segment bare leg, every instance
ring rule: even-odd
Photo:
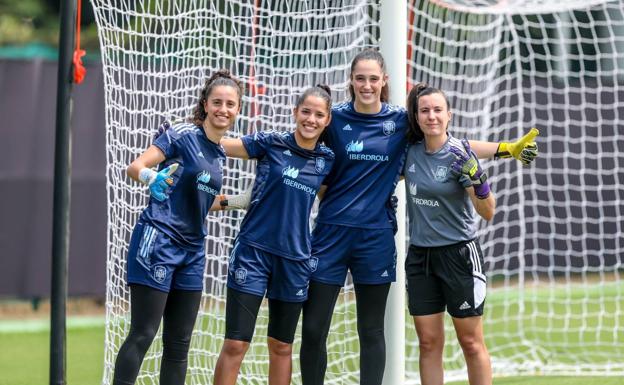
[[[467,366],[470,385],[492,385],[492,373],[490,359],[484,340],[482,324],[482,317],[478,316],[464,318],[452,318],[458,339],[463,351]]]
[[[243,359],[248,349],[250,344],[247,342],[229,339],[225,339],[215,368],[214,377],[214,385],[235,385]]]
[[[423,316],[414,316],[414,322],[419,341],[419,364],[421,383],[423,385],[443,385],[443,365],[444,331],[444,312],[440,313]]]
[[[269,363],[269,385],[289,385],[291,380],[292,370],[292,344],[285,343],[271,337],[268,337]]]

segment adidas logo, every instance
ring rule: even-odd
[[[416,172],[415,168],[415,164],[412,164],[408,169],[409,172]]]
[[[296,294],[296,296],[303,296],[304,294],[304,293],[303,289],[300,289]]]
[[[459,306],[459,310],[466,310],[471,308],[471,306],[465,301]]]
[[[287,150],[283,151],[283,154],[288,156],[292,156],[292,154],[289,149],[285,149]]]
[[[381,275],[381,277],[388,277],[389,275],[387,270],[385,270]]]
[[[347,125],[346,125],[341,129],[344,131],[352,131],[352,129],[348,123]]]
[[[197,153],[197,156],[203,158],[205,158],[203,152],[201,151]]]

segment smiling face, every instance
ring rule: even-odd
[[[421,96],[418,99],[418,105],[417,116],[418,124],[425,137],[430,137],[445,136],[451,116],[451,112],[449,111],[446,99],[442,93],[433,93]]]
[[[330,113],[327,101],[322,97],[314,95],[308,95],[298,106],[294,108],[293,112],[296,124],[295,138],[300,146],[304,148],[314,148],[320,136],[330,122]]]
[[[370,59],[365,59],[357,62],[352,71],[350,81],[353,89],[354,103],[356,111],[364,113],[377,113],[381,108],[381,97],[382,89],[386,84],[387,80],[387,76],[377,61]]]
[[[231,86],[224,85],[214,87],[204,102],[203,106],[206,113],[206,118],[204,121],[204,127],[206,131],[222,137],[229,128],[233,126],[237,116],[240,111],[239,95],[237,89]]]

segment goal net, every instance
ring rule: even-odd
[[[514,161],[486,162],[497,199],[497,213],[491,224],[481,223],[479,235],[484,251],[489,282],[484,319],[484,329],[495,375],[523,374],[624,375],[624,284],[622,275],[624,244],[624,155],[618,150],[624,147],[624,11],[622,1],[475,0],[415,0],[408,8],[408,80],[428,82],[444,90],[450,97],[454,113],[451,123],[453,134],[481,140],[502,141],[519,137],[531,127],[539,127],[540,157],[528,168]],[[447,379],[467,378],[462,354],[449,321],[444,358]],[[413,373],[418,367],[418,346],[413,331],[408,330],[407,366]]]
[[[622,199],[624,131],[620,122],[624,98],[624,11],[619,1],[475,0],[412,0],[408,2],[407,58],[408,84],[424,80],[447,91],[453,106],[452,134],[493,141],[515,139],[531,126],[540,128],[540,157],[529,168],[508,160],[486,162],[498,203],[496,218],[479,229],[489,279],[484,328],[495,374],[624,374],[624,287],[622,276],[624,207]],[[148,146],[160,121],[187,117],[205,78],[219,68],[228,68],[246,84],[242,113],[230,135],[237,136],[264,129],[290,130],[293,97],[312,84],[325,83],[332,87],[334,101],[345,100],[351,58],[363,48],[380,46],[379,2],[374,0],[276,1],[143,0],[132,2],[93,0],[99,34],[105,78],[108,211],[107,288],[104,384],[111,383],[115,357],[129,329],[129,292],[124,282],[125,259],[132,228],[147,201],[147,189],[127,179],[124,168]],[[225,286],[228,254],[244,212],[209,214],[204,295],[192,340],[187,384],[211,384],[212,375],[224,334]],[[327,384],[358,384],[358,349],[353,289],[347,285],[336,307],[329,342]],[[266,309],[263,305],[252,345],[241,368],[240,384],[265,384],[267,370]],[[229,159],[224,169],[224,193],[237,193],[253,180],[254,163]],[[466,378],[463,356],[449,322],[444,362],[447,379]],[[411,321],[406,314],[406,344],[387,349],[405,349],[407,382],[418,383],[418,345]],[[162,343],[158,335],[144,361],[137,384],[157,384]],[[293,383],[300,383],[297,354],[294,360]]]
[[[148,147],[160,122],[189,116],[205,79],[220,67],[228,69],[245,83],[246,89],[238,122],[230,135],[238,136],[260,130],[290,130],[294,126],[291,117],[294,98],[310,86],[321,83],[331,86],[334,101],[345,101],[351,59],[363,48],[378,46],[378,4],[356,0],[306,1],[274,1],[147,0],[129,2],[93,0],[101,47],[105,81],[108,212],[108,240],[104,384],[111,384],[116,354],[129,330],[129,291],[124,278],[127,252],[131,230],[147,201],[147,189],[125,177],[125,167]],[[224,333],[226,275],[229,252],[244,212],[230,211],[209,215],[204,293],[189,355],[188,384],[210,384]],[[339,301],[329,344],[329,383],[357,383],[358,351],[352,288],[348,286]],[[266,346],[267,311],[263,305],[252,345],[243,363],[239,384],[266,384],[268,357]],[[253,182],[254,163],[229,159],[224,170],[223,193],[235,194]],[[159,333],[146,357],[137,384],[157,384],[162,345]],[[299,382],[299,368],[295,356],[294,381]],[[298,336],[295,351],[300,349]]]

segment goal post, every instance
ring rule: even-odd
[[[401,180],[394,191],[398,200],[397,213],[398,229],[395,237],[396,249],[396,281],[391,284],[385,315],[386,364],[384,373],[383,385],[403,384],[405,380],[405,338],[406,324],[405,320],[406,298],[404,264],[406,248],[406,205],[404,184]],[[406,37],[407,25],[407,1],[403,0],[381,1],[380,18],[380,51],[386,62],[386,70],[389,77],[390,89],[390,103],[405,107],[406,93],[406,63],[407,41]]]

